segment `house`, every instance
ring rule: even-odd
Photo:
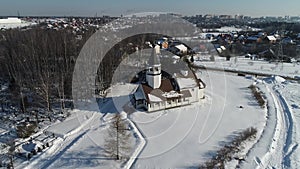
[[[140,83],[135,92],[133,96],[134,100],[134,105],[136,109],[144,109],[149,112],[188,105],[192,103],[198,102],[202,99],[204,99],[204,91],[205,85],[202,80],[197,78],[194,73],[190,70],[181,70],[171,76],[167,78],[162,76],[161,64],[159,59],[160,51],[160,47],[156,46],[153,50],[148,65],[146,72],[146,81]]]
[[[275,52],[271,49],[266,49],[268,50],[263,51],[258,54],[260,58],[265,58],[267,60],[272,60],[276,58],[276,56]]]
[[[271,35],[266,37],[266,41],[272,44],[275,43],[276,43],[277,40],[275,36]]]
[[[261,40],[262,39],[257,36],[249,36],[251,37],[247,37],[246,42],[247,43],[259,43]]]
[[[294,40],[293,42],[292,38],[288,37],[286,37],[282,39],[281,42],[283,44],[294,44]]]
[[[188,54],[189,51],[187,50],[189,50],[187,46],[178,41],[174,40],[176,41],[169,41],[168,44],[168,51],[169,51],[176,54],[180,56],[184,56],[184,55]]]

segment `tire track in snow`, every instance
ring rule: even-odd
[[[286,136],[285,137],[286,130],[285,126],[286,122],[283,110],[279,102],[274,93],[273,89],[270,89],[266,83],[265,85],[267,90],[271,96],[274,106],[276,117],[276,123],[275,128],[271,142],[268,149],[267,153],[263,155],[258,166],[257,165],[256,169],[272,167],[273,168],[282,168],[282,161],[283,153],[282,155],[283,144],[283,140],[285,140]]]
[[[272,90],[268,86],[268,85],[264,83],[261,89],[265,94],[267,101],[267,118],[266,123],[263,129],[261,137],[259,139],[251,149],[247,155],[245,162],[241,163],[240,167],[243,168],[250,169],[257,168],[255,169],[276,168],[281,168],[282,163],[281,163],[283,155],[282,150],[282,146],[284,142],[285,138],[285,130],[281,127],[285,127],[284,122],[285,124],[284,118],[281,111],[280,112],[280,107]]]
[[[283,147],[284,153],[283,164],[285,168],[289,168],[294,167],[292,168],[297,168],[297,166],[291,166],[291,158],[290,158],[294,151],[297,149],[298,145],[297,141],[294,136],[294,132],[298,129],[294,127],[294,120],[293,113],[288,104],[286,100],[278,90],[275,90],[276,93],[282,106],[285,113],[286,118],[287,122],[286,124],[287,128],[287,133],[284,148]]]

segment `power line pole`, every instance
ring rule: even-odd
[[[283,51],[282,42],[279,42],[279,46],[277,56],[277,60],[280,60],[281,64],[282,62],[281,69],[282,71],[283,69],[283,57],[284,59]]]

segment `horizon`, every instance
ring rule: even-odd
[[[254,17],[273,16],[279,17],[282,16],[300,16],[300,12],[297,7],[300,6],[300,2],[295,0],[291,0],[287,3],[279,0],[269,0],[261,1],[257,0],[247,1],[232,0],[230,1],[216,0],[212,1],[202,0],[191,0],[174,2],[170,0],[161,1],[157,0],[148,1],[128,0],[126,2],[113,0],[109,1],[99,0],[101,1],[93,0],[84,1],[76,0],[66,0],[62,1],[56,0],[50,1],[26,0],[28,1],[14,0],[3,0],[0,7],[0,16],[76,16],[88,17],[99,16],[109,16],[118,17],[122,15],[126,15],[145,12],[163,12],[180,14],[184,16],[190,16],[210,14],[217,15],[241,15]]]
[[[300,15],[265,15],[253,16],[241,14],[226,14],[222,13],[218,14],[212,13],[198,13],[191,15],[185,15],[180,13],[170,12],[136,12],[138,13],[133,13],[125,15],[122,14],[118,15],[112,15],[108,14],[104,15],[98,15],[97,13],[93,15],[71,15],[73,14],[67,15],[42,15],[44,14],[36,15],[24,15],[20,14],[12,15],[0,15],[0,19],[5,18],[15,17],[19,18],[30,17],[76,17],[81,18],[79,17],[96,18],[100,18],[105,16],[112,17],[116,17],[116,18],[120,17],[124,17],[142,13],[160,13],[173,14],[177,14],[182,16],[183,17],[191,17],[199,15],[205,16],[206,15],[211,15],[215,16],[228,15],[234,17],[235,15],[248,17],[255,18],[259,18],[274,17],[278,18],[283,17],[300,17]]]

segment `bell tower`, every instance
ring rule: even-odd
[[[150,57],[147,69],[146,78],[148,85],[154,89],[156,89],[160,87],[161,83],[161,65],[159,59],[158,54],[160,54],[160,46],[157,45],[153,48],[152,52],[151,57]]]

